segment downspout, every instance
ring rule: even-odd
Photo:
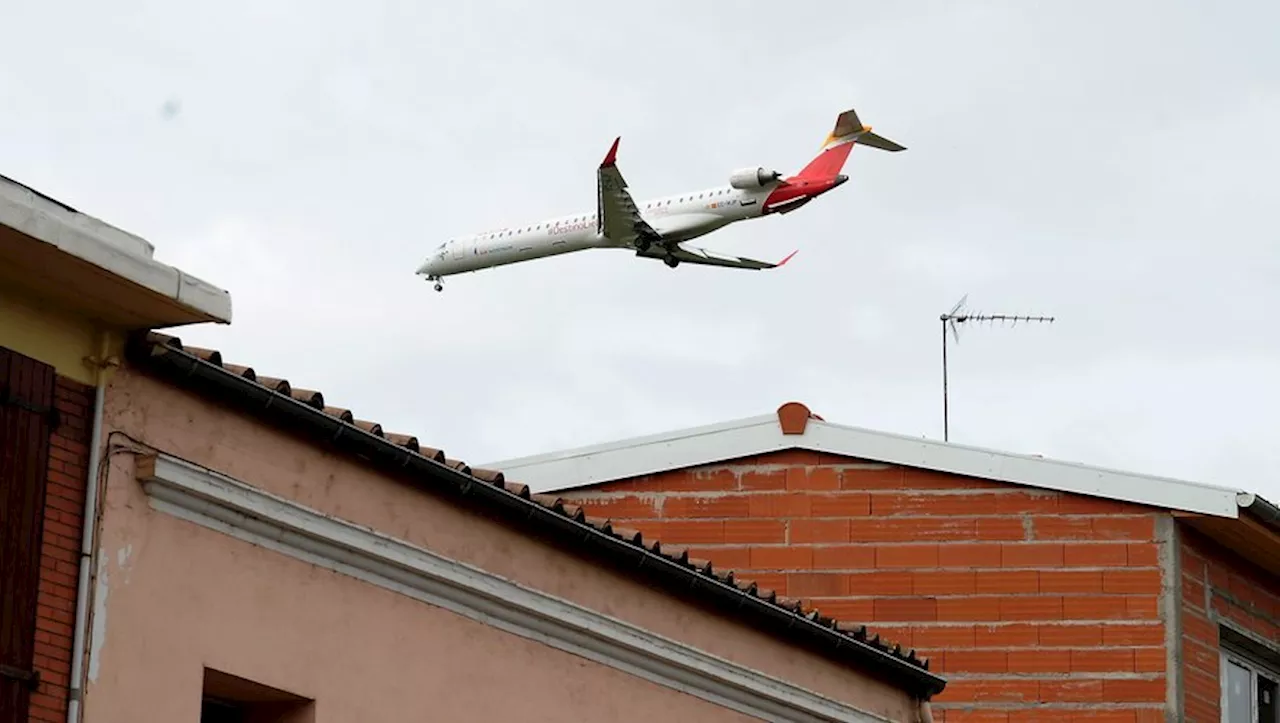
[[[95,386],[87,467],[81,543],[73,636],[66,723],[79,723],[83,694],[85,637],[88,625],[92,562],[96,537],[100,466],[106,378],[106,368],[119,365],[119,359],[110,355],[111,331],[101,332],[98,356],[85,359],[94,368]]]

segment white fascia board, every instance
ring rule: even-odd
[[[139,286],[173,299],[183,306],[223,323],[231,323],[231,300],[229,292],[173,267],[154,260],[154,246],[147,241],[85,214],[60,205],[13,181],[0,177],[0,223],[23,233]]]
[[[762,415],[727,422],[554,452],[474,465],[479,468],[501,470],[507,479],[528,485],[532,492],[568,489],[730,459],[741,455],[735,451],[745,443],[758,443],[774,432],[781,436],[776,415]],[[748,450],[747,455],[760,453]]]
[[[632,674],[659,684],[766,721],[883,723],[887,719],[589,609],[359,525],[339,519],[182,460],[162,454],[155,457],[153,469],[140,479],[152,508],[251,543],[451,611],[468,618]]]
[[[784,435],[775,414],[721,424],[549,454],[481,465],[485,468],[501,470],[508,479],[529,485],[534,492],[562,491],[676,469],[711,464],[788,449],[803,449],[1008,483],[1229,518],[1239,517],[1238,489],[1127,472],[828,423],[810,418],[803,435]]]

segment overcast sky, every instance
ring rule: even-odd
[[[1280,208],[1280,2],[870,3],[332,2],[243,0],[202,3],[22,2],[6,9],[0,56],[0,172],[155,243],[158,258],[232,291],[234,324],[181,330],[184,342],[223,349],[225,358],[324,392],[328,401],[476,463],[771,412],[787,400],[800,400],[832,422],[942,438],[940,315],[967,292],[973,311],[1056,315],[1053,326],[966,328],[950,351],[951,441],[1243,487],[1280,499],[1280,320],[1280,258],[1276,218]],[[907,152],[853,151],[847,184],[794,214],[733,225],[696,245],[771,260],[800,249],[787,267],[770,273],[667,266],[618,251],[593,251],[449,278],[441,295],[412,273],[427,252],[452,235],[595,208],[595,166],[620,133],[619,164],[638,198],[724,183],[732,169],[753,164],[795,172],[813,156],[838,113],[849,107]]]

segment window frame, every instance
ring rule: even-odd
[[[1229,723],[1228,713],[1229,683],[1229,666],[1233,664],[1247,671],[1249,675],[1250,719],[1251,723],[1265,723],[1259,721],[1258,678],[1260,673],[1266,678],[1276,683],[1277,689],[1277,697],[1280,697],[1280,664],[1268,662],[1256,654],[1247,651],[1222,639],[1220,643],[1219,659],[1220,665],[1220,700],[1221,720],[1225,723]],[[1280,701],[1273,701],[1273,705],[1280,711]]]

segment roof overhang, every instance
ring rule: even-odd
[[[484,467],[503,470],[511,479],[518,479],[537,491],[559,491],[683,468],[719,463],[790,449],[805,450],[1139,504],[1230,519],[1240,516],[1240,490],[1170,478],[1143,475],[1033,456],[1010,453],[829,423],[812,414],[804,405],[790,401],[774,414],[535,456],[488,463]]]
[[[153,258],[153,245],[0,175],[0,285],[26,293],[49,306],[123,329],[157,328],[205,322],[231,323],[230,293]]]

